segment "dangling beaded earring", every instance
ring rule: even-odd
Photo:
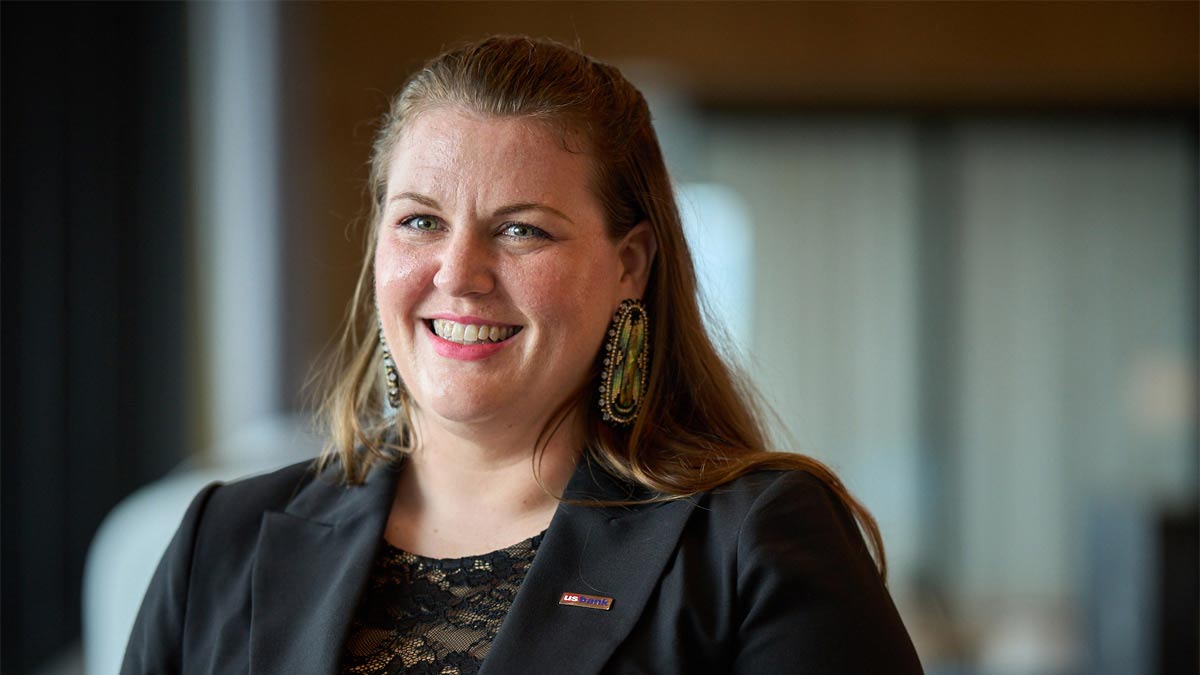
[[[603,367],[599,389],[602,419],[611,426],[622,427],[629,425],[636,419],[644,399],[649,369],[649,329],[648,316],[644,305],[639,299],[627,299],[622,301],[610,324],[605,343],[603,357]]]
[[[381,319],[379,323],[378,336],[385,375],[387,390],[387,401],[390,407],[394,409],[399,409],[401,401],[400,397],[398,373],[394,362],[385,339]]]

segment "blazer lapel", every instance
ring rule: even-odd
[[[598,672],[631,631],[673,551],[694,504],[687,499],[668,503],[620,508],[562,504],[558,508],[524,582],[481,669],[481,675],[521,672],[569,672],[580,675]],[[628,500],[641,496],[592,465],[587,458],[581,459],[564,497],[570,500]],[[610,611],[558,604],[563,594],[567,592],[612,598]]]
[[[299,672],[334,673],[339,662],[342,645],[382,537],[393,494],[396,473],[394,466],[381,466],[371,471],[364,485],[346,488],[333,484],[327,474],[316,477],[300,491],[285,512],[266,512],[260,532],[253,572],[250,648],[250,672],[256,675]]]

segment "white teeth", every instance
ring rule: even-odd
[[[470,344],[488,342],[498,342],[509,338],[518,331],[520,327],[509,327],[461,324],[448,320],[434,319],[432,323],[434,331],[439,337],[461,344]]]

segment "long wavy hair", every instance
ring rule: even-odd
[[[360,484],[375,463],[394,461],[417,442],[406,411],[412,405],[400,382],[400,407],[393,410],[387,403],[373,289],[373,263],[391,153],[408,122],[431,108],[456,107],[499,118],[523,118],[546,123],[593,159],[592,187],[606,213],[608,231],[615,241],[640,222],[647,222],[657,240],[657,251],[643,299],[651,321],[651,364],[644,404],[633,426],[618,430],[605,425],[584,391],[565,402],[555,419],[560,423],[568,410],[584,405],[587,452],[611,474],[649,489],[660,500],[686,498],[718,487],[749,472],[767,469],[805,471],[822,481],[850,512],[864,532],[881,575],[886,579],[886,560],[877,522],[827,466],[803,454],[769,451],[762,407],[752,389],[720,356],[705,328],[694,269],[667,171],[644,96],[616,69],[557,42],[525,37],[494,37],[446,51],[409,78],[381,122],[373,147],[369,183],[370,207],[364,261],[338,344],[326,362],[318,413],[329,439],[319,466],[337,465],[346,483]],[[543,429],[542,439],[555,432]]]

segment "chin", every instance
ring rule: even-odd
[[[434,423],[443,422],[458,425],[485,425],[503,416],[503,410],[501,406],[480,401],[465,401],[461,397],[446,401],[427,401],[424,405],[419,404],[418,409],[422,411],[427,423]]]

